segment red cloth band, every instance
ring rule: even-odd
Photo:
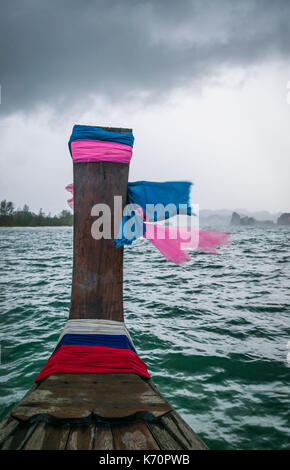
[[[63,345],[53,353],[34,382],[39,382],[51,374],[60,373],[134,373],[146,378],[150,378],[146,365],[135,353],[128,349],[124,349],[94,346],[79,346]]]

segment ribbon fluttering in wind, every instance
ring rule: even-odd
[[[184,181],[162,182],[139,181],[128,183],[127,202],[123,215],[119,232],[115,240],[116,246],[130,245],[136,240],[142,236],[153,244],[167,260],[177,264],[181,264],[190,259],[189,251],[193,249],[209,253],[216,254],[216,248],[230,243],[229,234],[215,230],[203,231],[192,227],[174,226],[165,226],[157,223],[175,216],[184,215],[192,216],[190,201],[191,182]],[[119,163],[130,163],[134,138],[131,133],[123,133],[112,131],[107,131],[96,127],[75,125],[69,141],[69,147],[74,163],[109,161]],[[66,189],[73,194],[73,185],[69,184]],[[73,197],[68,200],[68,204],[73,208]]]
[[[194,228],[183,226],[171,226],[153,225],[153,227],[146,223],[146,230],[143,236],[157,248],[167,261],[170,261],[176,264],[183,264],[190,259],[189,250],[197,250],[206,253],[217,254],[216,248],[230,243],[229,238],[229,234],[216,230],[199,230]]]
[[[73,194],[73,184],[70,184],[66,186],[65,189],[72,194],[72,197],[69,199],[67,201],[70,208],[73,209],[73,199],[74,201]]]
[[[131,245],[133,241],[141,236],[145,236],[146,228],[145,222],[154,222],[168,219],[171,217],[182,214],[188,215],[192,215],[190,203],[189,199],[190,195],[191,182],[185,182],[181,181],[175,182],[158,182],[141,181],[137,182],[128,183],[127,200],[127,205],[122,219],[122,223],[117,237],[115,240],[117,248],[124,245]]]
[[[181,212],[188,215],[191,215],[190,194],[192,183],[185,181],[161,182],[140,181],[128,183],[127,204],[134,204],[141,207],[146,216],[146,221],[155,221],[167,219]],[[156,210],[156,204],[160,204],[166,208],[166,214],[162,210]]]

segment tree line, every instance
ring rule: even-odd
[[[68,210],[64,210],[58,215],[51,216],[50,212],[47,216],[41,208],[38,214],[37,214],[29,210],[29,206],[25,204],[23,209],[15,209],[13,202],[4,200],[2,200],[0,204],[0,226],[73,226],[73,217],[72,213]]]

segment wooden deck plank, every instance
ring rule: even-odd
[[[39,423],[29,439],[27,441],[23,447],[23,450],[39,450],[43,448],[43,444],[46,432],[45,427],[46,426],[44,422],[40,422],[42,423]]]
[[[98,424],[95,428],[95,438],[93,448],[95,450],[113,450],[114,448],[113,436],[111,428],[109,425],[105,426],[104,425],[100,426]]]
[[[92,450],[94,441],[95,429],[95,424],[91,424],[86,426],[72,426],[70,432],[66,446],[66,450]]]
[[[1,447],[4,443],[15,430],[17,427],[19,423],[20,422],[12,418],[10,414],[4,418],[0,424],[0,445]]]
[[[5,445],[1,448],[3,449],[12,450],[22,450],[35,431],[38,425],[37,424],[23,423],[19,423],[19,424],[15,429],[11,436],[4,444]]]
[[[7,440],[5,440],[1,446],[1,450],[13,450],[11,449],[15,450],[11,447],[12,445],[12,444],[14,436],[12,435],[9,436]]]
[[[50,376],[33,391],[21,400],[11,413],[14,418],[24,421],[41,414],[46,414],[58,419],[66,420],[73,419],[85,419],[93,413],[104,418],[122,418],[138,413],[149,412],[156,416],[160,416],[172,410],[171,406],[143,380],[135,374],[55,374]]]
[[[115,450],[159,450],[159,447],[151,434],[149,430],[144,422],[139,422],[132,424],[115,426],[112,428],[114,441],[114,446]]]
[[[148,424],[151,433],[158,444],[159,448],[162,450],[183,450],[183,448],[181,444],[171,436],[168,432],[164,427],[162,423],[158,422],[160,423],[152,423]]]
[[[207,450],[207,447],[201,440],[193,431],[187,423],[182,419],[180,415],[173,411],[161,417],[161,421],[165,428],[168,432],[175,436],[184,448],[184,449],[195,450]]]
[[[25,445],[23,450],[64,450],[66,446],[67,441],[70,429],[69,426],[57,426],[41,422]]]
[[[43,449],[46,450],[64,450],[66,447],[67,442],[70,430],[70,426],[53,426],[49,424],[46,424],[46,433],[45,438],[43,444]]]

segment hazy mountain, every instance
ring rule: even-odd
[[[204,209],[200,210],[199,215],[200,221],[200,225],[229,225],[230,223],[233,212],[237,212],[239,215],[244,216],[252,217],[259,221],[268,220],[276,222],[278,218],[281,214],[281,212],[275,213],[271,213],[265,210],[263,211],[255,211],[251,212],[246,209],[242,208],[237,208],[232,210],[224,209],[218,210]]]

